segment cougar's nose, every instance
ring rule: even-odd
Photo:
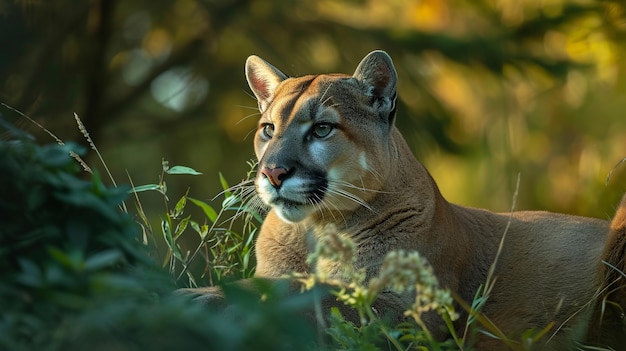
[[[262,174],[265,175],[273,187],[277,188],[280,187],[288,172],[285,168],[279,167],[275,168],[263,167],[261,171]]]

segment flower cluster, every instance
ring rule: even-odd
[[[434,310],[440,314],[447,313],[453,321],[458,318],[458,314],[454,312],[453,301],[449,290],[441,288],[431,266],[426,259],[420,256],[418,252],[407,252],[401,250],[389,252],[386,256],[378,276],[370,280],[368,286],[369,293],[377,293],[387,288],[399,293],[415,290],[416,294],[415,301],[411,308],[405,312],[405,315],[413,317],[416,321],[420,321],[422,313]]]
[[[325,272],[321,272],[313,279],[338,286],[337,298],[347,304],[358,310],[364,323],[364,317],[375,318],[370,312],[373,303],[381,292],[389,290],[399,293],[415,291],[415,302],[404,314],[413,317],[417,323],[424,327],[421,321],[421,314],[433,310],[440,314],[447,314],[451,320],[457,319],[458,315],[454,310],[452,297],[449,290],[441,288],[432,267],[425,258],[415,251],[408,252],[401,250],[388,252],[384,260],[378,275],[367,281],[364,269],[356,270],[353,265],[355,260],[356,246],[350,238],[329,229],[319,237],[315,252],[308,257],[308,263],[319,263],[323,261],[332,261],[343,268],[345,282],[329,280]]]
[[[355,258],[356,246],[352,240],[346,236],[341,234],[332,226],[327,226],[324,231],[317,239],[315,250],[307,259],[307,263],[312,264],[322,259],[333,261],[345,266],[351,266]]]
[[[297,279],[303,284],[303,289],[308,290],[312,289],[317,283],[323,283],[339,287],[342,291],[349,287],[350,282],[356,281],[363,282],[356,278],[357,274],[354,270],[354,263],[356,246],[352,240],[346,236],[339,233],[333,226],[329,225],[324,230],[315,237],[315,250],[308,255],[306,263],[315,268],[314,270],[315,274],[303,274],[295,273],[291,276]],[[341,280],[335,279],[339,277],[343,278]]]

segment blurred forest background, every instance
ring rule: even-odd
[[[352,73],[363,56],[375,49],[384,49],[393,57],[399,76],[398,125],[419,159],[428,167],[449,201],[501,211],[510,210],[518,174],[520,181],[517,209],[541,209],[608,218],[626,187],[626,164],[616,168],[607,186],[606,178],[626,153],[626,8],[621,1],[509,0],[450,1],[438,0],[323,0],[315,1],[219,0],[121,1],[117,0],[0,0],[0,101],[34,118],[62,139],[87,145],[75,124],[73,113],[78,113],[118,183],[128,183],[127,170],[136,185],[158,182],[162,157],[174,165],[186,165],[204,173],[200,176],[169,176],[168,193],[177,199],[190,187],[190,195],[207,201],[221,191],[217,172],[222,172],[232,185],[242,179],[250,167],[245,162],[253,157],[252,136],[257,124],[256,105],[242,73],[246,56],[256,53],[290,75],[330,72]],[[50,137],[12,110],[0,105],[2,117],[36,135],[40,143],[54,142]],[[159,195],[143,195],[143,204],[152,214],[164,210]],[[87,158],[92,166],[103,171],[92,151]]]

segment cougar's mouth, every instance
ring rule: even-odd
[[[298,192],[297,196],[298,200],[291,199],[277,191],[271,199],[267,199],[269,204],[283,220],[290,222],[299,222],[314,212],[319,208],[319,204],[323,198],[323,189],[315,189],[308,192]]]
[[[298,222],[302,220],[308,216],[315,211],[315,207],[308,203],[303,203],[282,198],[278,198],[272,201],[271,206],[276,212],[280,218],[288,222]]]
[[[272,201],[271,206],[277,207],[278,206],[288,208],[307,206],[311,204],[292,200],[282,197],[278,197]]]
[[[314,207],[323,200],[324,194],[323,190],[315,189],[311,191],[299,192],[297,195],[298,199],[296,200],[288,197],[278,192],[274,198],[270,202],[271,207],[295,208]]]

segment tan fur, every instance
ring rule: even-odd
[[[611,230],[604,251],[599,283],[602,288],[599,308],[596,309],[595,314],[589,334],[589,340],[599,340],[598,344],[602,346],[618,346],[617,350],[626,350],[626,230],[626,196],[625,194],[611,223]]]
[[[479,286],[485,283],[487,273],[495,258],[501,238],[506,234],[495,271],[496,284],[482,312],[509,337],[516,339],[526,330],[533,328],[538,330],[555,323],[544,339],[542,350],[571,350],[577,341],[583,341],[601,282],[601,259],[607,254],[623,268],[625,208],[618,216],[620,220],[612,235],[618,249],[605,248],[609,231],[609,221],[544,212],[498,213],[451,204],[443,198],[434,180],[414,156],[394,124],[396,75],[391,59],[385,52],[375,51],[364,58],[354,75],[318,75],[290,78],[254,55],[246,62],[246,77],[259,101],[261,116],[255,139],[255,150],[260,163],[256,184],[259,197],[272,208],[263,225],[257,243],[257,277],[278,278],[293,272],[308,273],[325,267],[308,267],[306,256],[329,227],[352,238],[358,246],[356,266],[367,270],[369,278],[377,273],[387,252],[394,250],[416,250],[430,261],[441,284],[470,304]],[[409,294],[402,296],[382,294],[376,309],[390,313],[394,321],[403,320],[402,312],[415,298]],[[479,337],[478,350],[498,350],[503,348],[502,343],[488,337]],[[441,320],[429,315],[425,321],[438,337],[446,337],[439,327]],[[333,125],[330,134],[319,139],[311,128],[318,127],[324,131],[328,124]],[[465,323],[463,318],[456,325],[460,334]]]

